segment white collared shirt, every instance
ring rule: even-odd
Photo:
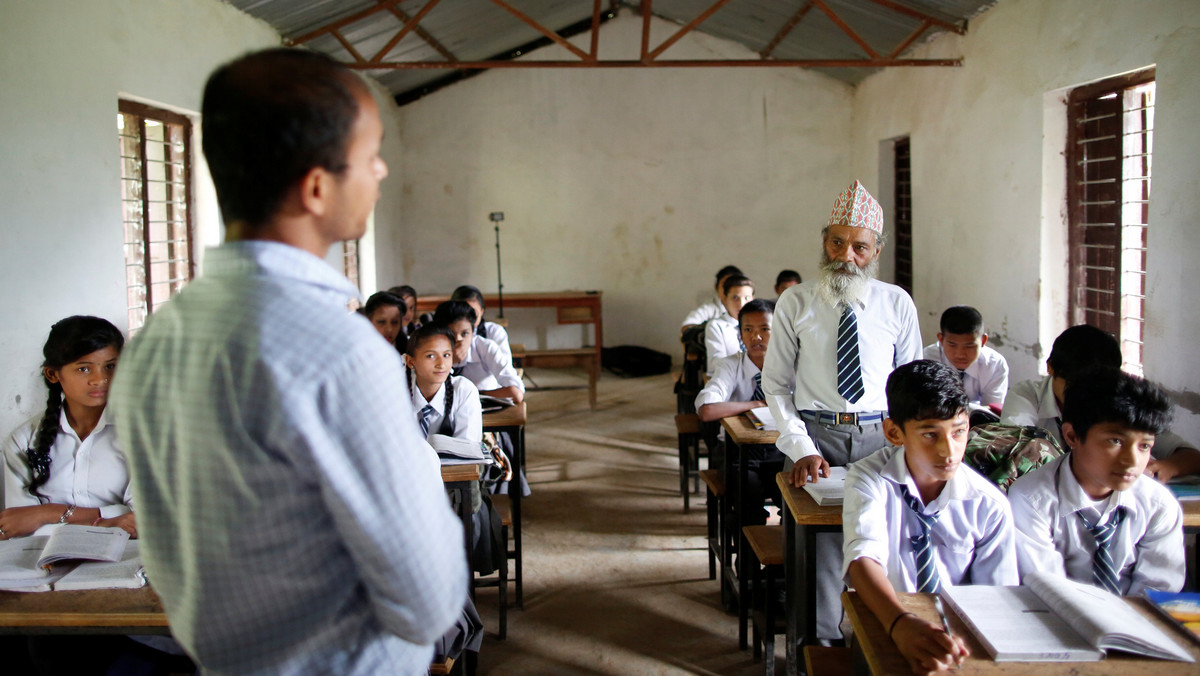
[[[454,366],[462,366],[461,375],[472,381],[480,391],[489,391],[505,387],[517,387],[523,392],[525,388],[512,363],[511,357],[506,357],[503,350],[495,342],[476,334],[472,339],[468,354],[463,362]]]
[[[868,284],[863,300],[854,304],[858,327],[860,360],[865,392],[856,404],[847,401],[837,392],[837,337],[842,311],[819,298],[818,291],[819,280],[812,280],[790,287],[780,297],[774,313],[771,338],[763,370],[763,387],[768,405],[780,428],[777,447],[793,461],[819,453],[798,413],[802,410],[825,410],[839,412],[887,411],[885,381],[895,367],[922,358],[922,345],[915,306],[907,293],[899,287],[872,279]]]
[[[729,402],[743,402],[753,400],[755,385],[753,377],[761,371],[750,359],[748,355],[743,351],[719,360],[714,373],[697,396],[694,406],[698,409],[704,405]]]
[[[720,359],[736,354],[743,349],[741,343],[738,328],[738,321],[727,313],[723,311],[722,315],[708,321],[705,333],[705,342],[707,359],[706,368],[707,375],[712,376]]]
[[[411,400],[414,412],[419,420],[421,411],[427,405],[433,406],[434,412],[429,419],[429,434],[439,433],[445,418],[445,400],[447,383],[453,388],[453,399],[450,417],[450,429],[449,436],[470,441],[480,442],[482,438],[482,410],[478,388],[468,379],[461,376],[451,376],[441,386],[430,401],[426,400],[414,381],[411,388]]]
[[[963,385],[970,403],[985,406],[992,404],[1003,406],[1008,389],[1008,380],[1009,368],[1002,354],[985,345],[980,347],[979,357],[964,372]],[[947,358],[939,341],[924,347],[924,358],[942,363],[958,370]]]
[[[512,361],[512,353],[509,336],[505,328],[496,322],[484,320],[479,327],[479,333],[484,337],[494,342],[499,346],[510,362]]]
[[[102,518],[112,518],[131,511],[132,495],[126,458],[116,443],[116,429],[106,408],[94,429],[82,442],[70,424],[64,407],[60,411],[58,433],[50,449],[50,477],[38,490],[52,503],[66,504],[84,508],[98,508]],[[38,505],[42,502],[26,489],[32,475],[24,460],[24,455],[33,445],[42,416],[37,416],[17,428],[6,441],[4,448],[5,464],[5,504],[6,508]]]
[[[1039,380],[1027,380],[1013,385],[1007,394],[1000,422],[1004,424],[1036,426],[1046,430],[1065,448],[1068,448],[1062,437],[1060,422],[1060,410],[1053,393],[1052,376],[1046,376]],[[1181,447],[1196,448],[1181,437],[1170,431],[1157,435],[1151,453],[1153,458],[1162,459],[1169,456]]]
[[[468,581],[461,524],[447,502],[436,457],[420,437],[395,349],[380,338],[366,318],[345,309],[358,290],[321,259],[290,245],[265,241],[228,243],[207,253],[205,273],[154,313],[124,351],[109,405],[129,461],[145,566],[163,603],[174,635],[207,673],[270,674],[295,673],[424,673],[432,656],[432,644],[461,615]]]
[[[1068,453],[1025,475],[1012,484],[1008,493],[1017,527],[1017,548],[1022,577],[1034,571],[1045,571],[1093,585],[1093,560],[1096,540],[1079,517],[1080,510],[1092,524],[1106,524],[1117,507],[1125,508],[1125,518],[1111,539],[1110,550],[1122,593],[1131,596],[1141,595],[1145,589],[1179,592],[1185,580],[1185,558],[1181,507],[1170,491],[1150,477],[1140,476],[1128,490],[1113,492],[1109,499],[1098,504],[1085,493],[1070,467]]]
[[[722,303],[714,299],[714,301],[700,306],[688,313],[680,326],[698,325],[710,320],[714,319],[726,311]]]
[[[906,466],[904,447],[888,446],[865,458],[848,466],[843,507],[843,577],[848,580],[849,564],[860,557],[875,560],[884,568],[895,592],[918,592],[917,569],[910,538],[921,534],[920,522],[902,497],[901,486],[907,486],[910,493],[920,501],[919,492]],[[924,514],[940,514],[930,534],[935,550],[941,584],[1018,585],[1018,566],[1014,543],[1013,515],[1003,493],[991,482],[962,463],[937,498],[924,507]]]

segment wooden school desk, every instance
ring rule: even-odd
[[[469,562],[471,557],[472,545],[474,538],[474,522],[471,507],[471,483],[479,481],[481,464],[455,464],[449,465],[443,464],[440,469],[444,487],[448,495],[452,496],[452,502],[463,526],[465,551]],[[474,589],[472,583],[474,575],[468,564],[468,583],[470,589]]]
[[[593,345],[574,349],[527,349],[523,357],[523,367],[559,368],[574,367],[583,368],[588,374],[589,405],[595,409],[597,398],[597,380],[600,373],[603,330],[602,321],[602,291],[533,292],[505,294],[503,300],[504,308],[555,308],[557,324],[594,324],[594,336]],[[439,303],[449,300],[449,296],[421,296],[417,303],[418,313],[433,312]],[[499,295],[488,293],[483,295],[488,309],[494,312],[499,303]]]
[[[787,508],[782,511],[781,519],[785,535],[784,568],[787,602],[785,610],[786,624],[786,673],[790,676],[797,674],[797,650],[802,638],[805,643],[811,643],[815,640],[817,568],[814,564],[816,556],[816,534],[824,532],[842,532],[842,505],[819,507],[810,494],[802,488],[793,487],[790,483],[790,472],[780,472],[776,479]]]
[[[946,612],[953,632],[965,638],[971,655],[955,673],[964,675],[1061,676],[1168,676],[1178,674],[1194,675],[1200,671],[1200,645],[1188,639],[1183,632],[1159,617],[1143,599],[1125,599],[1199,661],[1192,664],[1133,656],[1115,652],[1100,662],[1052,663],[1009,662],[998,663],[991,660],[982,646],[947,603]],[[882,625],[854,591],[844,591],[841,600],[853,627],[855,674],[911,674],[911,670]],[[905,609],[930,622],[941,624],[930,594],[899,593],[899,598]]]
[[[779,435],[777,431],[758,430],[744,414],[721,419],[721,424],[726,433],[726,444],[723,474],[729,486],[734,459],[738,462],[738,471],[735,479],[737,502],[744,496],[747,477],[746,447],[754,445],[766,445],[773,446]],[[748,581],[746,568],[748,557],[738,555],[739,570],[733,571],[731,547],[722,546],[722,599],[736,599],[739,615],[739,648],[747,648],[748,602],[743,602]],[[721,523],[726,532],[720,535],[727,546],[731,540],[738,543],[737,549],[740,554],[744,545],[740,520],[740,510],[735,510],[734,500],[727,497]]]
[[[522,493],[520,475],[525,466],[525,427],[527,418],[526,402],[521,403],[503,409],[499,411],[482,415],[484,432],[508,432],[512,441],[514,457],[510,459],[513,465],[513,478],[509,484],[509,496],[512,508],[512,527],[514,547],[516,606],[523,608],[522,540],[521,513]]]
[[[140,589],[112,589],[42,592],[0,592],[0,634],[36,635],[41,634],[106,634],[171,635],[160,599],[148,584]]]
[[[1200,500],[1180,501],[1183,514],[1183,528],[1185,535],[1195,535],[1194,547],[1187,552],[1188,558],[1187,564],[1192,584],[1200,585]]]

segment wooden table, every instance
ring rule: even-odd
[[[515,560],[515,577],[516,606],[523,608],[522,530],[521,525],[521,515],[522,493],[520,476],[525,467],[525,427],[527,419],[526,401],[503,409],[499,411],[483,415],[483,431],[488,432],[507,432],[512,440],[514,456],[511,460],[513,464],[513,478],[509,483],[509,496],[512,507],[512,526]]]
[[[603,330],[602,315],[602,291],[592,291],[530,292],[505,294],[503,298],[504,308],[555,308],[558,325],[579,324],[594,324],[594,344],[577,349],[555,350],[526,350],[523,359],[523,367],[557,368],[579,366],[587,371],[589,378],[589,405],[595,409],[597,397],[597,381],[600,373]],[[421,296],[417,302],[418,312],[433,312],[439,303],[449,300],[449,296],[441,295]],[[488,309],[496,309],[499,304],[499,296],[495,294],[483,294]]]
[[[748,446],[759,445],[773,446],[779,435],[777,431],[762,430],[755,428],[745,414],[723,418],[721,424],[726,433],[726,442],[723,477],[731,478],[734,459],[739,463],[735,481],[737,502],[741,503],[747,481],[747,460],[745,450]],[[746,567],[749,557],[738,555],[739,570],[733,571],[731,546],[722,546],[722,599],[733,599],[737,604],[739,616],[739,648],[747,648],[748,603],[745,594],[748,577]],[[745,545],[742,534],[740,518],[733,518],[742,511],[734,509],[734,500],[727,496],[724,502],[725,510],[721,520],[724,529],[729,535],[721,534],[724,543],[737,542],[739,553]]]
[[[1113,653],[1103,661],[1082,663],[1051,663],[993,662],[979,642],[947,603],[946,611],[952,630],[965,639],[972,654],[955,674],[1056,676],[1061,675],[1164,676],[1178,674],[1196,675],[1200,671],[1200,664],[1189,664]],[[855,592],[846,590],[841,598],[854,630],[855,674],[911,674],[908,665],[883,627]],[[1128,602],[1188,651],[1200,662],[1200,645],[1190,640],[1179,629],[1160,618],[1143,599],[1125,598]],[[905,609],[928,621],[941,624],[930,594],[899,593],[899,598]]]
[[[41,634],[107,634],[170,635],[170,630],[160,599],[148,584],[140,589],[109,589],[34,593],[0,592],[0,634],[36,635]]]
[[[842,531],[842,506],[818,506],[810,494],[802,488],[791,486],[789,472],[782,472],[775,477],[787,508],[781,515],[785,535],[784,568],[787,602],[785,610],[787,632],[786,637],[787,674],[795,675],[798,668],[798,646],[802,643],[811,643],[815,641],[817,568],[815,564],[817,533]]]
[[[1192,584],[1200,586],[1200,500],[1180,501],[1183,514],[1183,529],[1186,535],[1195,535],[1194,547],[1187,552],[1191,561],[1186,561],[1191,576]]]

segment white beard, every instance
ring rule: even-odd
[[[860,268],[852,262],[836,262],[829,259],[826,253],[822,250],[821,263],[821,275],[818,286],[818,294],[820,298],[837,308],[841,303],[850,304],[860,300],[865,294],[869,281],[875,277],[878,269],[878,257],[874,258],[865,268]]]

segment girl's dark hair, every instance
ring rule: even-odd
[[[410,296],[415,299],[417,299],[418,295],[416,291],[412,286],[406,285],[400,285],[389,288],[387,291],[392,294],[403,297],[404,296]]]
[[[107,347],[113,347],[120,353],[124,344],[124,338],[119,330],[111,323],[104,319],[91,316],[72,316],[53,324],[43,349],[43,379],[48,390],[46,409],[35,433],[32,447],[26,450],[24,460],[30,471],[30,481],[26,489],[40,500],[48,499],[38,491],[50,477],[50,450],[57,438],[62,405],[62,389],[60,383],[52,383],[45,375],[45,368],[59,369],[87,355]]]
[[[736,287],[747,286],[754,288],[754,282],[745,276],[740,274],[735,274],[726,278],[722,284],[722,288],[721,290],[723,295],[728,295],[731,289]]]
[[[470,305],[463,301],[451,300],[442,303],[438,305],[433,316],[432,323],[438,325],[447,327],[451,324],[464,319],[468,319],[473,327],[477,318],[476,312]]]
[[[408,355],[413,358],[420,345],[435,337],[440,336],[447,338],[453,350],[456,341],[454,334],[448,327],[436,324],[426,324],[417,329],[408,339],[407,350]],[[444,420],[449,420],[450,414],[453,404],[453,387],[451,379],[447,377],[443,410]],[[411,398],[415,385],[416,375],[405,360],[404,366],[405,370],[405,380]]]
[[[383,307],[392,306],[399,308],[402,316],[407,314],[407,305],[401,297],[387,291],[380,291],[370,296],[363,308],[365,314],[368,318],[372,316],[375,311]]]
[[[450,299],[456,301],[469,301],[473,300],[477,302],[482,309],[486,309],[486,304],[483,295],[478,288],[470,285],[463,285],[456,288],[453,292]]]

